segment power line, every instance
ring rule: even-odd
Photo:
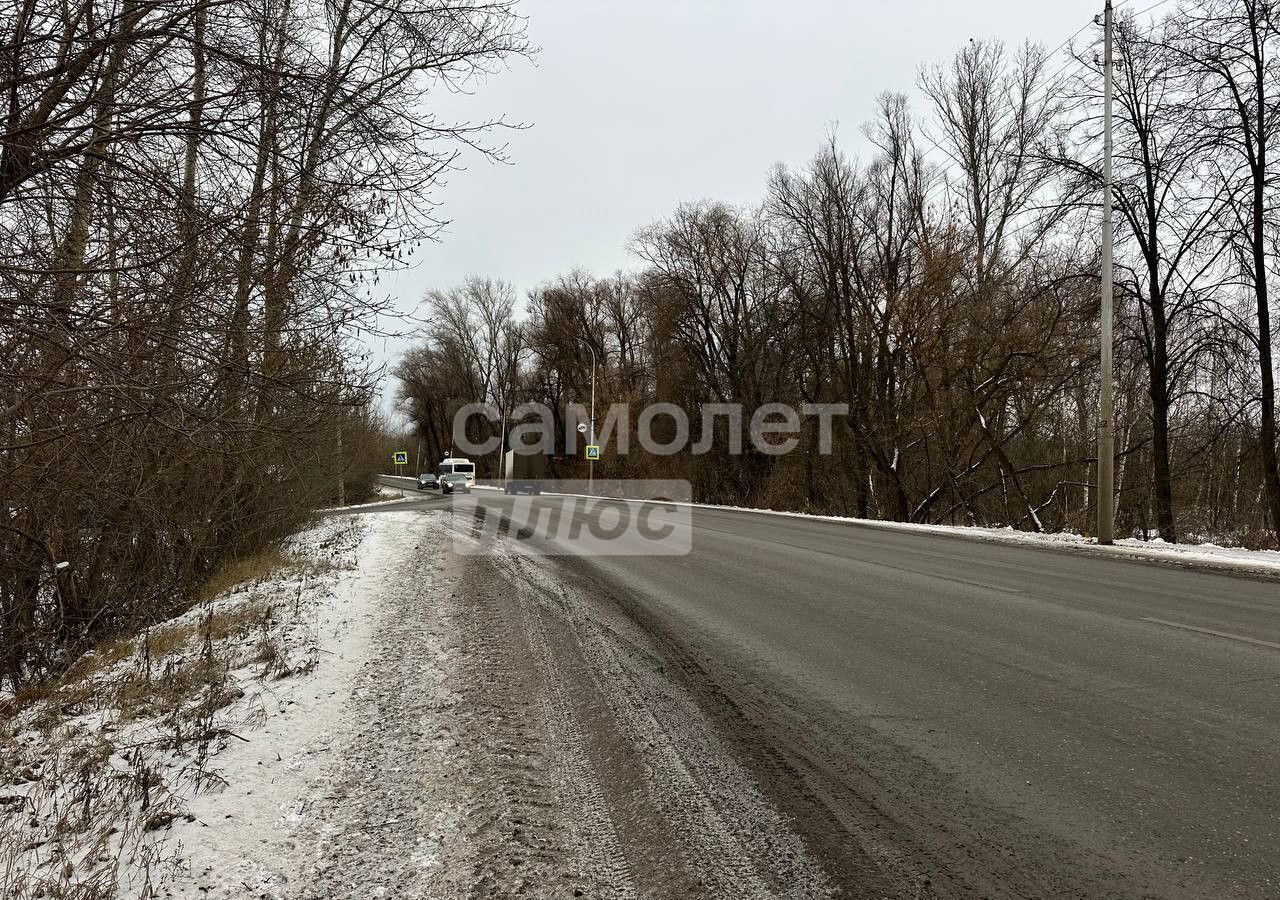
[[[1074,66],[1077,71],[1085,67],[1086,63],[1074,57],[1070,57],[1046,79],[1039,90],[1034,92],[1028,99],[1028,104],[1039,102],[1049,92],[1056,89],[1060,84],[1059,77],[1069,68]],[[1096,19],[1090,19],[1078,28],[1044,57],[1046,61],[1065,48],[1090,26],[1096,24]],[[948,150],[942,146],[928,134],[922,131],[919,136],[931,146],[926,148],[924,155],[928,155],[930,149],[937,150],[953,163],[960,165],[960,161]],[[946,180],[944,170],[944,178],[925,193],[924,202],[936,201],[938,194],[945,192],[950,186]],[[1134,14],[1135,17],[1144,15],[1171,1],[1169,0],[1156,0]],[[1010,231],[1007,237],[1011,237],[1037,223],[1029,222]],[[999,127],[1007,121],[1010,114],[1003,116],[993,124],[993,129]],[[1114,8],[1126,6],[1135,0],[1121,0]]]
[[[1153,3],[1134,14],[1137,16],[1142,15],[1170,1],[1168,0],[1156,0],[1158,1]],[[1117,4],[1117,6],[1122,6],[1133,0],[1125,0],[1124,3]]]
[[[1034,219],[1022,224],[1009,231],[1006,237],[1011,239],[1027,229],[1042,224],[1042,220]],[[1171,1],[1169,0],[1157,0],[1135,13],[1134,16],[1141,16]],[[1098,157],[1089,166],[1096,169],[1103,160],[1104,154]],[[1134,0],[1124,0],[1114,6],[1116,8],[1126,5]]]
[[[1078,69],[1086,65],[1076,58],[1069,58],[1047,78],[1039,89],[1029,99],[1032,103],[1043,98],[1044,94],[1055,88],[1060,75],[1073,65]],[[1083,24],[1052,50],[1045,54],[1046,62],[1067,46],[1091,25],[1096,24],[1092,19]],[[954,156],[926,133],[921,132],[921,137],[935,149],[953,161],[958,163]],[[1157,0],[1137,12],[1134,16],[1140,16],[1171,1],[1169,0]],[[1117,9],[1135,1],[1133,0],[1124,0],[1114,5]],[[995,122],[993,127],[998,127],[1007,120],[1007,115]],[[1039,97],[1034,95],[1039,92]]]

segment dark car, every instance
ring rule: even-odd
[[[417,486],[418,490],[435,489],[439,487],[439,479],[435,473],[424,473],[417,476]]]
[[[470,489],[466,475],[461,473],[451,473],[440,476],[439,482],[442,493],[449,494],[460,492],[465,494],[470,493]]]

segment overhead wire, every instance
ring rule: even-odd
[[[1028,104],[1039,102],[1049,92],[1056,89],[1060,83],[1059,78],[1068,68],[1075,67],[1074,75],[1088,64],[1077,58],[1070,57],[1044,81],[1041,87],[1028,98]],[[1096,20],[1089,19],[1044,56],[1046,61],[1064,49],[1091,25],[1096,24]],[[918,136],[931,146],[924,149],[924,156],[932,150],[936,150],[953,163],[959,165],[960,161],[948,150],[926,132],[922,131]],[[928,190],[923,198],[925,202],[936,201],[938,194],[945,193],[951,184],[943,178]],[[1141,16],[1171,1],[1169,0],[1156,0],[1134,14],[1136,16]],[[993,123],[993,128],[997,128],[1007,120],[1010,112]],[[1118,9],[1135,1],[1133,0],[1123,0],[1112,7]],[[1009,234],[1014,234],[1021,229],[1016,229]]]

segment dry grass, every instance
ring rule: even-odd
[[[243,638],[258,628],[265,630],[271,626],[272,607],[260,601],[253,601],[225,611],[215,611],[201,624],[169,624],[151,628],[138,637],[111,637],[81,656],[62,674],[24,684],[12,697],[0,702],[0,718],[12,718],[23,710],[44,705],[40,719],[55,719],[59,714],[71,713],[92,701],[107,699],[94,696],[101,691],[96,683],[102,673],[130,655],[145,644],[150,659],[161,666],[166,658],[194,649],[196,641],[219,641],[229,638]],[[328,561],[311,562],[291,556],[275,547],[230,562],[220,567],[198,590],[193,605],[206,603],[241,586],[259,582],[284,571],[299,571],[309,576],[322,574],[334,566]],[[134,680],[126,677],[125,685]]]
[[[238,605],[233,609],[213,613],[202,628],[202,638],[206,629],[209,637],[216,642],[230,638],[238,639],[246,636],[258,629],[268,630],[273,622],[274,606],[259,600]]]
[[[90,652],[82,655],[65,674],[62,679],[64,683],[90,679],[133,653],[133,639],[126,637],[116,637],[102,642]]]
[[[257,629],[268,629],[272,623],[273,607],[260,599],[253,599],[231,608],[211,611],[199,622],[188,622],[158,627],[149,631],[143,639],[153,660],[161,661],[167,657],[181,653],[196,652],[203,643],[243,638]]]
[[[260,581],[282,571],[298,568],[301,564],[296,558],[287,555],[278,546],[227,562],[217,569],[195,594],[196,602],[206,602],[219,595],[245,584]]]
[[[216,682],[226,672],[223,663],[201,657],[193,660],[178,660],[172,657],[152,673],[136,669],[112,686],[121,718],[126,721],[140,717],[165,717],[176,712],[205,686]]]
[[[284,667],[284,661],[283,652],[279,642],[271,637],[265,635],[259,640],[254,652],[253,661],[263,665],[263,675],[281,671]]]
[[[0,702],[0,786],[23,785],[22,802],[0,803],[0,899],[103,900],[114,893],[117,866],[125,858],[151,878],[178,857],[151,835],[186,815],[182,797],[219,784],[222,778],[210,761],[231,736],[263,715],[261,701],[242,688],[311,670],[319,657],[303,638],[309,630],[298,609],[310,580],[338,568],[337,561],[296,557],[277,548],[238,560],[216,571],[181,615],[127,638],[109,639],[75,661],[61,676],[29,684],[7,702]],[[257,583],[284,573],[286,581],[261,586]],[[16,737],[34,731],[40,736],[34,743]]]
[[[92,678],[84,677],[73,680],[63,677],[45,679],[24,685],[14,696],[0,705],[0,716],[13,719],[26,709],[37,709],[36,725],[42,728],[48,723],[56,723],[68,715],[78,714],[95,699],[95,688]]]
[[[230,702],[217,690],[206,690],[220,683],[228,670],[253,662],[264,665],[263,673],[289,674],[279,645],[269,632],[278,619],[275,606],[256,598],[226,609],[212,610],[199,621],[169,624],[150,629],[135,641],[140,663],[126,672],[105,679],[102,674],[135,651],[134,639],[114,638],[83,656],[64,675],[29,683],[0,706],[0,718],[13,718],[26,709],[34,712],[31,725],[44,732],[54,728],[67,717],[96,708],[116,707],[125,721],[142,716],[172,714],[193,697],[204,693],[201,709],[209,703]],[[257,634],[257,640],[237,654],[226,642],[243,642]],[[207,648],[219,644],[218,659],[211,658]]]
[[[11,718],[15,716],[21,711],[35,704],[51,700],[61,685],[61,679],[49,678],[26,683],[19,688],[12,697],[0,704],[0,714],[7,718]]]
[[[183,650],[195,635],[195,627],[190,624],[164,626],[149,630],[144,636],[143,640],[146,650],[150,655],[152,659],[159,660]]]

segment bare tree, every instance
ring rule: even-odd
[[[1275,372],[1271,301],[1268,277],[1276,224],[1272,210],[1277,165],[1271,160],[1272,140],[1280,126],[1280,70],[1275,55],[1280,24],[1275,5],[1267,0],[1210,0],[1187,8],[1185,29],[1171,45],[1198,76],[1193,96],[1206,132],[1203,137],[1218,151],[1216,176],[1224,191],[1241,199],[1224,207],[1219,222],[1235,250],[1242,280],[1254,298],[1255,329],[1251,337],[1258,361],[1259,453],[1271,528],[1280,531],[1280,464],[1277,447]]]
[[[1041,48],[974,41],[919,77],[929,108],[917,116],[900,94],[883,94],[866,129],[867,157],[850,160],[832,134],[807,166],[774,168],[759,209],[700,201],[640,230],[632,243],[639,270],[602,279],[580,269],[550,278],[529,294],[525,331],[528,349],[511,381],[520,398],[544,400],[562,419],[569,403],[584,401],[594,350],[601,403],[675,402],[715,433],[691,435],[698,452],[604,461],[611,474],[686,475],[701,498],[904,520],[1089,530],[1095,501],[1093,419],[1098,399],[1098,68],[1078,53],[1086,73],[1063,84]],[[1115,188],[1121,325],[1116,356],[1120,531],[1171,540],[1188,536],[1266,545],[1275,541],[1273,349],[1266,276],[1280,242],[1271,204],[1275,181],[1266,157],[1277,108],[1271,6],[1255,0],[1203,0],[1154,26],[1125,18],[1117,31]],[[850,413],[829,457],[816,454],[812,427],[802,429],[797,452],[781,457],[731,456],[730,416],[696,416],[703,403],[740,403],[745,411],[771,401],[848,403]],[[406,358],[405,390],[421,400],[420,423],[441,418],[430,400],[486,368],[484,353],[462,354],[437,337]],[[464,294],[442,320],[484,335],[484,298]],[[465,389],[469,398],[492,394],[492,384],[479,377]]]
[[[214,568],[289,531],[318,504],[369,479],[370,450],[383,426],[370,412],[377,380],[353,341],[388,302],[374,286],[378,270],[399,266],[407,245],[436,235],[430,192],[463,146],[500,156],[484,135],[502,123],[452,124],[430,115],[435,93],[465,85],[527,47],[513,3],[435,0],[396,5],[350,0],[327,6],[233,0],[20,1],[0,14],[0,355],[0,677],[13,686],[59,666],[101,636],[139,626],[181,606]]]

